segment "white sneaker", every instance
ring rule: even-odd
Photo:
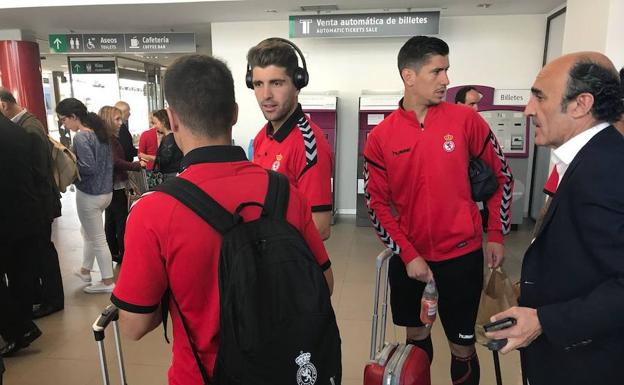
[[[113,284],[107,285],[102,282],[98,282],[90,285],[84,288],[83,291],[86,293],[92,294],[103,293],[108,293],[112,292],[115,286],[114,282]]]
[[[90,273],[88,274],[84,274],[81,272],[81,268],[76,268],[73,273],[78,277],[84,282],[89,283],[92,281]]]

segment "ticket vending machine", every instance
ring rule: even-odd
[[[484,96],[478,104],[480,115],[486,120],[501,146],[514,177],[514,187],[512,205],[512,214],[511,223],[515,225],[523,223],[523,219],[528,216],[529,200],[531,190],[532,164],[534,145],[534,129],[531,125],[530,119],[523,115],[524,106],[515,105],[494,105],[496,89],[486,86],[473,86]],[[459,86],[448,89],[446,100],[453,102],[457,91],[464,86]]]
[[[333,166],[331,182],[332,200],[333,213],[332,214],[332,224],[334,223],[337,212],[336,203],[336,169],[337,129],[337,97],[335,93],[329,92],[325,94],[299,94],[299,101],[305,114],[317,125],[322,129],[325,137],[329,144],[333,161]]]
[[[371,226],[364,194],[364,178],[363,174],[364,160],[364,151],[367,138],[370,131],[392,112],[397,109],[399,101],[402,97],[402,93],[387,93],[383,94],[363,93],[359,99],[359,115],[358,138],[357,186],[356,217],[356,226]]]

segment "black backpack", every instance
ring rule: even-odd
[[[475,157],[471,157],[469,161],[468,174],[471,185],[471,193],[472,199],[476,202],[485,202],[498,190],[498,181],[492,169],[480,158],[485,150],[493,135],[491,130],[479,154]]]
[[[197,186],[181,177],[173,178],[155,189],[171,195],[195,212],[223,236],[219,265],[220,320],[219,347],[213,379],[209,378],[200,358],[187,324],[172,293],[173,300],[178,309],[204,382],[222,385],[238,384],[269,385],[333,385],[341,383],[341,342],[327,283],[321,268],[298,230],[286,221],[290,186],[286,177],[269,170],[269,185],[264,204],[253,202],[242,203],[232,215]],[[243,222],[239,212],[251,205],[263,207],[261,218],[248,222]]]

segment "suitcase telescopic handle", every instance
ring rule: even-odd
[[[119,314],[118,308],[115,305],[111,304],[105,308],[100,315],[95,321],[92,326],[96,341],[102,341],[104,338],[104,332],[107,326],[113,321],[118,320]]]
[[[384,249],[376,258],[376,275],[374,295],[372,324],[371,337],[371,342],[370,359],[374,361],[377,350],[378,318],[379,299],[379,295],[381,283],[381,274],[384,264],[389,258],[393,256],[393,252],[389,249]],[[380,343],[383,345],[385,339],[385,335],[387,312],[388,277],[388,269],[385,270],[383,298],[381,320]]]

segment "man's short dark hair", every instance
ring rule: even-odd
[[[623,93],[618,73],[589,59],[582,59],[573,65],[569,72],[567,85],[561,103],[562,111],[565,112],[567,105],[579,95],[583,93],[588,93],[594,96],[594,103],[592,107],[591,112],[595,119],[611,123],[619,120],[624,111]]]
[[[422,36],[414,36],[405,43],[400,50],[398,56],[398,68],[400,73],[405,68],[409,68],[418,71],[431,57],[436,55],[447,56],[449,53],[449,47],[444,41],[436,37]]]
[[[249,66],[252,70],[255,67],[265,68],[272,65],[285,68],[288,76],[293,80],[295,72],[299,65],[297,56],[295,50],[289,44],[276,39],[270,38],[262,41],[248,51],[247,60]]]
[[[17,104],[17,102],[15,98],[11,92],[7,89],[2,87],[0,87],[0,101],[7,103],[13,104]]]
[[[473,86],[468,85],[470,86],[465,86],[460,89],[455,96],[455,104],[460,103],[465,104],[466,102],[466,97],[467,93],[473,90],[477,92],[479,91]]]
[[[180,57],[167,69],[164,79],[164,91],[167,102],[176,113],[183,124],[196,134],[217,138],[230,134],[236,108],[234,86],[232,75],[225,63],[211,56],[194,54]]]

